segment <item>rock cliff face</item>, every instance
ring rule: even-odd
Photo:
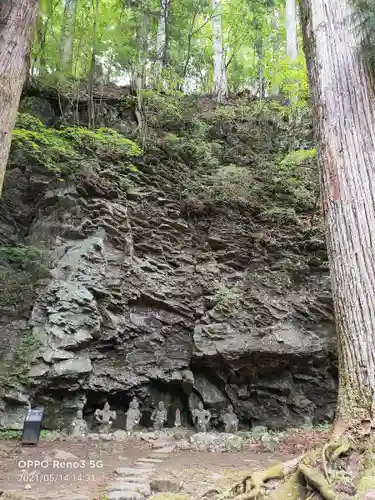
[[[335,344],[328,269],[319,217],[312,217],[312,209],[293,207],[289,190],[278,189],[284,180],[273,171],[290,150],[309,147],[309,130],[294,128],[280,116],[281,110],[255,109],[238,101],[222,112],[203,100],[181,105],[177,119],[169,100],[158,116],[150,111],[145,152],[127,159],[126,184],[121,170],[124,160],[97,149],[94,155],[85,137],[74,169],[65,174],[59,158],[53,158],[60,168],[42,168],[40,160],[24,153],[25,139],[19,132],[7,173],[0,225],[0,277],[4,286],[4,297],[0,302],[3,382],[1,426],[15,428],[21,425],[28,402],[46,405],[46,428],[65,428],[80,407],[88,417],[107,399],[120,415],[116,426],[122,426],[123,412],[134,395],[141,400],[144,413],[142,423],[147,424],[154,403],[162,398],[169,406],[171,425],[176,407],[182,408],[182,419],[189,423],[189,408],[201,400],[214,414],[214,424],[218,423],[221,410],[232,403],[243,427],[260,424],[275,428],[331,419],[333,415],[336,393]],[[116,102],[100,115],[106,125],[129,130],[136,128],[129,118],[124,119],[124,102]],[[38,249],[41,256],[12,258],[16,249]],[[198,136],[189,128],[192,121],[206,127]],[[242,192],[230,203],[233,185]],[[243,189],[255,188],[252,195],[243,197]],[[219,186],[220,171],[230,172]],[[302,167],[314,171],[312,162]]]

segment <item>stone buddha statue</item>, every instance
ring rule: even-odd
[[[74,438],[82,438],[86,437],[88,430],[87,422],[84,420],[83,416],[83,412],[81,409],[77,411],[77,413],[76,417],[73,421],[70,426],[70,435]]]
[[[126,431],[130,434],[133,430],[134,426],[136,426],[140,421],[141,417],[141,413],[139,409],[139,405],[138,401],[134,398],[130,403],[129,408],[126,413]]]
[[[198,407],[199,408],[192,411],[193,421],[197,432],[207,432],[209,421],[210,423],[211,416],[210,412],[207,410],[205,410],[202,402],[199,402]]]
[[[233,406],[229,404],[227,411],[223,416],[223,420],[225,427],[225,432],[228,433],[234,433],[238,431],[238,422],[239,422],[238,418],[234,412],[233,410]]]
[[[151,419],[153,423],[153,426],[154,430],[160,430],[163,428],[164,424],[167,420],[167,411],[164,406],[164,402],[160,401],[158,404],[158,406],[153,412],[151,416]]]
[[[181,419],[180,410],[178,409],[176,409],[175,416],[174,427],[178,428],[179,427],[181,426]]]
[[[116,413],[115,411],[111,411],[110,406],[108,402],[106,402],[102,410],[98,409],[96,410],[94,415],[95,419],[100,425],[99,429],[99,433],[109,433],[112,423],[116,418]]]

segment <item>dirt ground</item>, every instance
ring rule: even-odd
[[[13,491],[12,495],[7,494],[9,498],[20,498],[42,500],[68,499],[75,500],[81,498],[99,499],[104,496],[106,486],[114,477],[114,468],[126,466],[140,458],[146,457],[150,453],[150,448],[146,443],[136,442],[119,442],[87,441],[81,442],[59,441],[50,442],[41,440],[37,447],[22,447],[18,442],[0,441],[0,489],[6,492]]]
[[[147,442],[136,440],[122,442],[112,441],[107,442],[87,440],[83,442],[41,440],[37,447],[22,447],[18,441],[0,441],[0,491],[4,492],[0,499],[45,500],[105,500],[106,487],[115,477],[115,469],[119,467],[131,467],[138,459],[150,456],[152,448]],[[319,444],[324,441],[327,432],[305,431],[297,431],[288,434],[278,447],[277,451],[267,451],[258,446],[249,446],[241,452],[215,453],[174,450],[156,468],[153,478],[172,480],[182,485],[183,494],[192,500],[201,500],[204,493],[213,488],[222,489],[229,488],[249,472],[266,467],[276,462],[287,460],[302,453],[309,447]]]
[[[268,466],[276,462],[287,460],[294,456],[284,455],[273,452],[241,452],[219,453],[185,452],[176,452],[171,456],[159,467],[155,477],[160,478],[166,478],[182,483],[183,491],[190,499],[202,499],[203,495],[212,489],[224,490],[231,487],[235,483],[240,480],[250,471],[254,471]]]

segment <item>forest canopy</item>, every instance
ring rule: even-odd
[[[308,88],[304,55],[300,48],[302,44],[298,26],[295,0],[282,1],[278,0],[226,0],[221,2],[204,0],[93,0],[42,0],[37,22],[36,38],[32,50],[30,65],[32,77],[42,81],[86,80],[93,76],[98,83],[128,85],[137,82],[143,88],[166,91],[182,91],[186,93],[209,93],[217,89],[218,71],[223,77],[224,95],[228,91],[235,93],[245,90],[259,96],[282,94],[286,97],[294,97],[294,102],[304,103],[308,94]]]

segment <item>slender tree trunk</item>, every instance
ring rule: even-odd
[[[364,424],[372,420],[372,407],[375,390],[375,164],[375,99],[372,75],[359,59],[358,50],[360,42],[353,28],[350,0],[301,0],[300,7],[304,38],[304,46],[307,57],[314,116],[314,125],[317,136],[322,185],[322,198],[327,226],[327,242],[332,281],[333,297],[338,338],[339,372],[338,408],[336,418],[336,430],[363,429]]]
[[[296,0],[286,0],[286,35],[287,55],[292,62],[297,58],[298,54],[297,26],[296,5]]]
[[[164,66],[168,66],[170,62],[170,55],[169,51],[170,47],[170,27],[171,5],[171,0],[164,0],[166,1],[165,10],[165,40],[164,49],[163,60]]]
[[[257,63],[258,69],[258,95],[260,99],[263,99],[264,95],[264,86],[263,65],[263,42],[260,38],[256,42]]]
[[[96,67],[97,47],[97,27],[99,15],[99,0],[93,0],[94,13],[93,35],[91,60],[88,78],[88,93],[89,97],[88,104],[88,128],[93,129],[95,128],[95,104],[93,95],[95,74]]]
[[[0,5],[0,195],[1,195],[11,142],[12,133],[15,122],[21,94],[27,71],[30,46],[33,35],[38,6],[38,0],[1,0]]]
[[[214,94],[217,98],[218,102],[224,101],[228,96],[228,88],[223,47],[222,26],[222,15],[221,0],[212,0],[212,5],[213,13],[212,20],[213,40],[214,62]]]
[[[273,52],[273,57],[274,63],[276,68],[278,68],[279,60],[279,56],[281,48],[281,40],[279,35],[279,31],[280,17],[279,13],[276,9],[272,16],[271,20],[271,24],[274,31],[272,48]],[[278,85],[274,82],[273,82],[271,91],[271,95],[278,96],[280,90]]]
[[[160,0],[160,13],[158,22],[158,26],[156,42],[156,64],[159,69],[167,65],[168,61],[167,39],[168,25],[168,20],[170,4],[170,0]]]
[[[73,54],[73,46],[75,29],[78,0],[65,0],[64,5],[64,9],[60,45],[60,52],[61,68],[67,72],[71,72],[72,68]]]
[[[144,11],[141,17],[139,26],[137,32],[137,37],[138,59],[135,73],[135,77],[134,86],[137,92],[140,92],[145,87],[146,73],[146,67],[148,48],[149,21],[149,13]]]

